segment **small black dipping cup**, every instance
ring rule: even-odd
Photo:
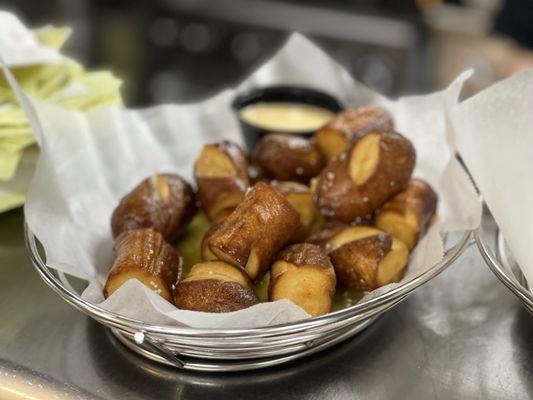
[[[340,112],[343,108],[337,99],[330,95],[320,91],[303,87],[289,86],[269,86],[271,87],[256,88],[243,93],[237,96],[232,103],[232,107],[238,118],[245,143],[248,151],[252,151],[256,144],[262,136],[273,132],[274,131],[250,124],[240,117],[240,111],[247,106],[257,103],[277,102],[306,104],[320,107],[335,113]],[[292,130],[284,133],[287,133],[309,137],[315,133],[315,130],[309,131],[296,131]]]

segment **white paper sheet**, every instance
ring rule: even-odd
[[[35,34],[29,29],[13,14],[9,12],[0,10],[0,56],[9,67],[18,67],[32,65],[42,63],[54,63],[60,61],[62,57],[58,51],[52,48],[44,46],[38,42]]]
[[[106,107],[83,113],[61,109],[35,102],[42,129],[38,136],[42,151],[28,194],[25,212],[29,227],[43,244],[49,266],[91,281],[83,297],[107,309],[154,323],[220,328],[261,326],[292,321],[307,317],[305,312],[288,301],[261,304],[248,309],[222,315],[209,314],[179,310],[134,281],[124,285],[104,302],[101,289],[113,260],[112,242],[109,224],[111,214],[121,197],[145,177],[157,172],[177,172],[191,180],[193,161],[204,143],[225,138],[242,143],[237,122],[230,109],[231,101],[237,92],[247,87],[283,83],[315,87],[336,95],[347,104],[383,104],[391,110],[397,123],[398,130],[414,142],[418,159],[415,175],[427,179],[437,191],[441,199],[438,211],[440,220],[421,241],[413,252],[408,272],[403,282],[412,279],[439,261],[443,253],[439,230],[473,229],[478,225],[481,211],[475,192],[454,157],[445,116],[448,108],[454,105],[467,74],[463,74],[445,91],[424,96],[408,97],[392,102],[353,81],[342,68],[308,40],[299,35],[294,35],[278,53],[235,90],[228,90],[203,102],[190,105],[165,105],[143,110],[128,110],[117,107]],[[39,121],[29,118],[39,133]],[[31,105],[26,102],[25,109],[31,114]],[[396,285],[379,289],[385,291]]]
[[[496,84],[452,108],[450,116],[459,150],[481,193],[503,234],[514,257],[517,261],[530,285],[533,285],[533,253],[530,242],[533,238],[533,69],[516,75]]]

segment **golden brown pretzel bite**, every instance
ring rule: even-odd
[[[201,207],[211,222],[218,223],[228,216],[242,200],[249,185],[248,172],[248,162],[245,154],[237,144],[227,141],[206,145],[197,159],[194,167]]]
[[[182,270],[182,260],[175,248],[168,244],[159,232],[149,228],[127,231],[118,236],[115,243],[116,258],[104,287],[104,295],[106,299],[129,279],[135,278],[170,302],[172,302],[172,286],[180,279]]]
[[[252,186],[259,182],[267,182],[270,180],[266,175],[262,169],[256,162],[252,161],[250,161],[248,170],[248,174],[250,185]]]
[[[315,194],[315,201],[321,213],[328,219],[337,220],[348,223],[370,216],[376,208],[380,206],[392,196],[405,188],[408,182],[414,167],[416,156],[414,148],[409,140],[396,133],[369,133],[359,140],[351,150],[326,166],[318,178]]]
[[[335,269],[336,275],[340,284],[350,288],[365,291],[373,290],[389,283],[399,281],[403,275],[407,266],[409,255],[409,250],[405,244],[387,233],[375,228],[363,226],[355,226],[342,229],[326,243],[325,248]]]
[[[306,185],[295,182],[286,182],[272,181],[271,184],[274,188],[284,195],[298,213],[300,217],[300,222],[301,226],[298,232],[292,239],[292,241],[296,242],[305,240],[313,230],[316,230],[322,222],[321,216],[313,201],[313,196],[311,190]]]
[[[379,107],[367,106],[356,108],[348,109],[341,112],[331,121],[318,130],[315,136],[316,141],[321,151],[329,161],[348,150],[359,139],[368,132],[390,132],[394,131],[394,124],[391,116],[387,111]]]
[[[425,232],[433,215],[435,214],[438,199],[437,195],[428,183],[420,179],[411,179],[408,184],[406,189],[399,193],[384,204],[379,211],[375,219],[375,225],[379,228],[387,232],[401,240],[411,249],[415,246],[418,240]]]
[[[176,307],[183,309],[197,311],[219,313],[235,311],[249,307],[259,302],[252,288],[251,282],[247,275],[238,267],[219,261],[210,261],[194,265],[188,275],[175,287],[174,296]]]
[[[243,201],[220,225],[212,234],[207,242],[210,249],[218,259],[222,260],[245,269],[252,280],[260,279],[269,268],[271,259],[294,235],[300,227],[299,216],[297,212],[283,195],[265,183],[261,182],[256,184]]]
[[[314,233],[307,238],[305,242],[317,245],[324,248],[330,239],[338,233],[345,228],[351,226],[349,225],[343,224],[335,222],[331,223],[326,223],[324,227],[318,231]]]
[[[320,151],[314,142],[300,136],[278,133],[274,133],[265,136],[261,139],[254,151],[253,158],[254,162],[258,164],[266,176],[272,179],[284,181],[293,181],[307,183],[313,177],[319,174],[324,165],[323,157]]]
[[[274,301],[284,299],[289,299],[312,316],[318,316],[328,313],[331,309],[336,283],[335,271],[325,251],[318,246],[307,243],[302,243],[288,246],[278,254],[271,270],[271,278],[269,286],[269,300]]]
[[[213,233],[217,230],[220,224],[221,223],[213,225],[206,231],[202,240],[201,247],[201,255],[202,261],[210,261],[217,260],[217,258],[215,254],[211,251],[209,247],[208,242]]]
[[[112,214],[111,221],[112,234],[114,238],[125,231],[143,228],[152,228],[162,233],[166,240],[171,243],[175,242],[183,229],[197,212],[196,202],[194,192],[190,184],[177,174],[158,174],[144,180],[122,199]]]

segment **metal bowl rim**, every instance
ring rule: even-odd
[[[487,207],[485,212],[482,217],[484,220],[473,234],[478,249],[482,257],[489,268],[499,280],[529,308],[533,309],[533,294],[523,286],[512,272],[508,271],[504,266],[500,260],[497,249],[493,252],[490,245],[486,239],[484,233],[483,222],[490,218],[492,220],[494,219]],[[503,235],[496,224],[497,228],[495,237],[495,241],[500,240],[499,237],[503,238]]]

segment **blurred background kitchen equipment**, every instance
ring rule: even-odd
[[[444,87],[463,70],[473,68],[476,73],[462,93],[466,97],[522,68],[533,65],[533,54],[526,46],[533,46],[532,24],[528,24],[533,9],[527,0],[464,0],[460,1],[418,0],[397,2],[389,0],[282,1],[264,0],[227,0],[222,3],[205,0],[111,1],[93,0],[54,0],[37,4],[30,0],[5,0],[2,8],[14,12],[30,27],[52,23],[70,26],[74,32],[65,46],[65,53],[77,59],[89,69],[109,69],[125,82],[120,91],[126,105],[136,107],[168,102],[194,102],[235,84],[246,74],[257,67],[280,47],[291,32],[298,31],[310,37],[342,64],[356,79],[389,96],[430,91]],[[0,181],[0,191],[16,192],[23,201],[24,193],[19,187],[28,184],[23,170],[9,186]],[[25,182],[17,186],[17,179]]]
[[[89,69],[109,69],[124,82],[121,92],[124,103],[130,107],[141,107],[168,102],[193,102],[214,94],[226,87],[234,85],[276,51],[292,31],[299,31],[310,37],[343,65],[356,79],[389,96],[426,92],[445,87],[462,71],[473,67],[476,73],[465,86],[462,94],[465,98],[519,70],[533,65],[533,23],[533,8],[528,0],[411,0],[399,2],[391,0],[278,1],[270,0],[229,0],[218,2],[203,0],[114,1],[93,0],[55,0],[36,3],[30,0],[5,0],[1,7],[18,15],[28,26],[35,27],[52,23],[73,28],[73,34],[65,46],[64,53],[78,60]],[[16,170],[12,161],[8,179],[0,177],[0,212],[21,205],[35,164],[36,152],[29,151]]]
[[[290,32],[295,30],[309,35],[345,66],[355,78],[388,95],[431,90],[445,85],[462,70],[475,67],[477,74],[469,92],[474,92],[532,62],[527,49],[527,34],[520,34],[516,43],[507,37],[491,35],[496,29],[504,35],[516,35],[509,26],[520,25],[513,20],[515,13],[527,21],[528,0],[469,0],[445,2],[437,0],[395,1],[387,0],[283,1],[261,0],[227,0],[222,3],[203,0],[116,1],[59,0],[36,3],[30,0],[6,0],[3,6],[15,12],[33,26],[52,22],[72,26],[74,33],[67,51],[89,66],[104,66],[111,69],[126,82],[123,93],[128,105],[138,106],[171,101],[191,102],[215,93],[223,87],[234,84],[248,71],[256,67],[279,47]]]

